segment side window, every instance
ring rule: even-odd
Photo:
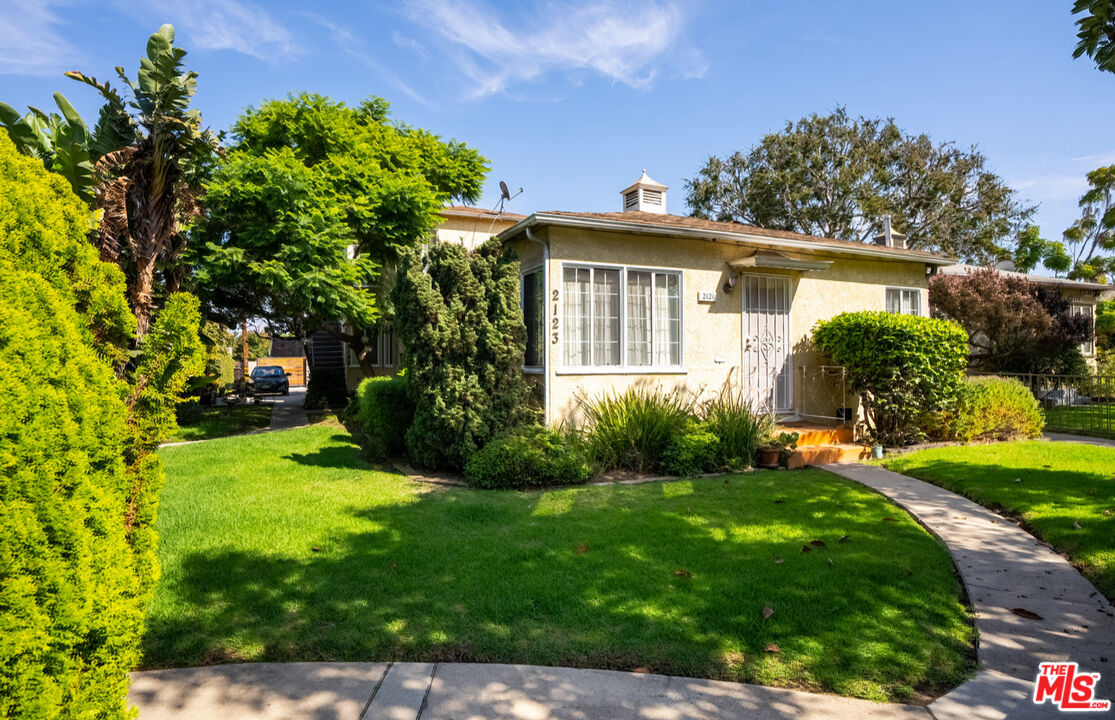
[[[886,288],[886,311],[897,314],[921,315],[921,291],[917,289],[895,288]]]

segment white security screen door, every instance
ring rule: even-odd
[[[740,278],[743,320],[742,384],[758,407],[765,411],[792,411],[792,371],[790,339],[790,285],[789,278],[743,274]]]

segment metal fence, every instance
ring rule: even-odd
[[[1046,421],[1046,430],[1051,431],[1107,437],[1115,437],[1115,376],[1099,375],[1050,375],[1044,374],[971,372],[970,375],[996,376],[1017,379],[1029,388],[1044,410]]]

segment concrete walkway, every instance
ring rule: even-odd
[[[1105,447],[1115,447],[1115,440],[1103,438],[1052,432],[1047,432],[1042,436],[1048,440],[1066,442],[1074,442]]]
[[[946,544],[968,592],[979,636],[978,655],[979,671],[975,678],[928,706],[936,720],[1022,718],[1063,716],[1051,705],[1035,706],[1030,701],[1040,662],[1077,661],[1082,671],[1102,673],[1096,698],[1115,700],[1115,608],[1061,556],[1010,521],[961,496],[925,482],[870,465],[830,465],[823,468],[877,490],[908,511]],[[1024,618],[1014,610],[1030,611],[1041,619]],[[1115,712],[1096,715],[1112,718]]]
[[[273,405],[269,431],[290,429],[305,426],[309,424],[308,418],[304,406],[306,395],[306,388],[291,388],[289,396],[277,396],[266,400]]]
[[[925,707],[886,704],[797,691],[713,681],[611,671],[492,664],[358,663],[291,663],[234,665],[134,673],[129,700],[140,709],[140,720],[373,720],[652,720],[723,720],[745,718],[760,720],[833,720],[849,718],[872,720],[933,720]]]

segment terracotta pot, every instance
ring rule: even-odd
[[[777,448],[761,448],[758,452],[758,463],[760,467],[771,469],[775,469],[779,467],[779,462],[780,450]]]

